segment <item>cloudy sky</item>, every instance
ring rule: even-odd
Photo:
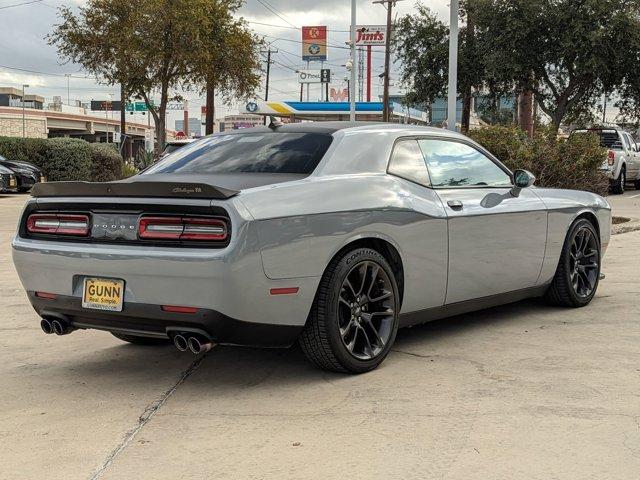
[[[117,89],[100,85],[93,79],[82,78],[84,74],[77,65],[61,65],[54,48],[47,45],[44,38],[57,22],[57,8],[62,5],[75,6],[83,4],[83,0],[0,0],[0,86],[22,87],[23,82],[30,85],[30,92],[43,95],[49,103],[54,95],[61,95],[66,102],[67,90],[67,79],[64,74],[73,74],[70,80],[71,100],[79,99],[84,101],[107,98],[110,92],[115,100],[120,97]],[[305,67],[300,58],[300,31],[297,27],[304,25],[327,25],[329,32],[329,67],[333,72],[333,87],[346,86],[344,65],[348,57],[349,51],[338,47],[343,46],[347,40],[350,18],[350,0],[246,0],[240,12],[253,30],[280,51],[273,56],[270,93],[271,100],[291,100],[299,97],[299,86],[294,69]],[[368,0],[358,0],[358,24],[384,24],[387,11],[380,5],[374,5]],[[383,70],[383,54],[381,49],[374,49],[373,62],[373,97],[383,92],[376,76]],[[448,0],[421,0],[443,19],[448,19]],[[199,116],[202,99],[197,92],[185,92],[190,102],[191,116]],[[395,11],[400,16],[414,12],[415,0],[398,1]],[[218,101],[217,110],[221,114],[238,112],[240,105],[224,106]],[[312,86],[310,100],[318,100],[319,87]],[[181,113],[170,116],[168,126],[173,129],[173,119],[181,117]],[[397,66],[392,69],[392,80],[397,77]],[[392,87],[392,91],[399,89],[399,85]]]

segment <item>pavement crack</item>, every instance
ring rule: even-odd
[[[168,389],[164,391],[160,397],[145,407],[143,413],[139,416],[137,424],[133,428],[128,431],[120,442],[111,452],[89,478],[89,480],[98,480],[106,470],[127,447],[138,433],[151,419],[155,414],[177,390],[200,366],[206,357],[206,354],[193,361],[187,369],[182,372],[175,383]]]

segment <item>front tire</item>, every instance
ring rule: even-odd
[[[323,276],[309,317],[299,340],[300,346],[309,360],[322,369],[339,372],[362,373],[375,369],[387,356],[395,340],[398,324],[400,304],[397,283],[392,270],[385,258],[377,251],[367,248],[357,248],[333,259]]]
[[[591,222],[583,218],[575,222],[570,229],[565,241],[555,276],[545,296],[547,300],[556,305],[575,308],[587,306],[595,295],[599,282],[601,263],[601,254],[600,241],[595,228]]]

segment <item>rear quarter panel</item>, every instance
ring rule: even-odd
[[[417,212],[411,183],[385,174],[358,174],[310,179],[244,192],[239,197],[257,222],[265,275],[271,279],[277,279],[321,276],[334,255],[351,242],[364,238],[378,238],[389,242],[400,254],[404,268],[404,298],[402,311],[406,312],[443,305],[445,295],[448,255],[446,214],[435,194],[432,202],[421,201]]]

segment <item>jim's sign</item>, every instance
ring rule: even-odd
[[[384,46],[386,43],[386,39],[387,33],[386,26],[382,25],[361,25],[356,27],[356,46]]]

